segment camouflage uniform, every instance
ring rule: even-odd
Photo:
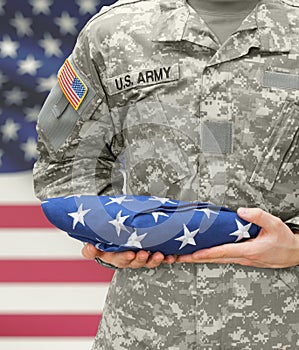
[[[78,193],[104,194],[108,195],[121,193],[164,196],[186,200],[210,201],[236,209],[240,206],[258,206],[290,223],[298,224],[298,190],[299,62],[299,0],[261,0],[255,9],[242,23],[240,27],[222,46],[200,17],[184,0],[120,0],[115,5],[104,9],[90,21],[81,33],[70,60],[75,70],[89,89],[77,111],[68,103],[58,86],[54,88],[42,110],[39,119],[39,158],[34,170],[36,193],[41,198]],[[298,267],[283,269],[263,269],[230,265],[192,264],[174,264],[151,269],[118,269],[110,287],[99,331],[95,340],[93,350],[150,349],[299,349],[299,330]]]

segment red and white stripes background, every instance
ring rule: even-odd
[[[82,244],[70,238],[64,233],[51,226],[46,220],[43,215],[38,202],[33,195],[31,171],[14,175],[0,175],[0,326],[0,350],[51,350],[55,349],[62,350],[86,350],[90,349],[99,321],[109,283],[114,271],[101,267],[92,261],[87,261],[82,258],[80,252]]]

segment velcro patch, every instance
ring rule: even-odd
[[[233,144],[232,127],[232,123],[227,121],[206,121],[201,124],[201,149],[203,153],[206,153],[218,155],[228,154],[232,153]]]
[[[280,72],[266,71],[263,76],[263,86],[266,87],[273,87],[285,89],[294,89],[299,90],[299,74],[293,74]]]
[[[68,59],[66,59],[58,74],[58,81],[61,88],[64,94],[68,100],[75,110],[78,110],[86,95],[88,90],[87,86],[84,83],[77,73]]]

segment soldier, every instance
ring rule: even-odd
[[[144,252],[104,253],[89,245],[84,246],[83,255],[117,269],[110,286],[100,326],[92,350],[151,349],[294,349],[299,347],[299,301],[298,296],[299,260],[298,163],[299,89],[299,0],[222,0],[120,0],[109,8],[105,8],[88,23],[79,36],[75,49],[58,74],[58,81],[41,111],[38,122],[39,140],[39,158],[34,169],[36,194],[40,199],[80,193],[110,195],[122,193],[160,196],[191,201],[205,201],[228,206],[245,219],[262,226],[262,232],[256,239],[234,245],[229,244],[178,257]]]

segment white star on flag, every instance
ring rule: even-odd
[[[97,0],[76,0],[76,2],[78,5],[80,9],[79,8],[79,13],[82,15],[84,15],[88,13],[91,14],[95,13],[96,10]]]
[[[22,13],[18,11],[18,12],[15,13],[15,18],[14,18],[10,21],[11,25],[15,27],[17,32],[17,35],[20,37],[28,36],[32,36],[33,32],[31,28],[32,22],[33,21],[29,18],[25,18]]]
[[[64,199],[75,198],[73,197],[81,198],[82,194],[73,194],[75,195],[71,195],[64,197]]]
[[[128,240],[125,246],[132,247],[140,248],[142,249],[141,241],[146,237],[147,233],[144,234],[139,236],[137,235],[137,231],[135,230],[131,235]]]
[[[152,215],[153,216],[156,223],[158,222],[159,216],[169,217],[170,216],[165,213],[161,212],[153,212]]]
[[[125,227],[124,223],[125,221],[129,216],[130,215],[121,217],[122,211],[119,211],[116,216],[116,219],[110,221],[108,222],[114,226],[115,226],[116,232],[119,237],[121,230],[123,230],[129,232],[129,230]]]
[[[238,230],[237,230],[232,233],[230,233],[230,236],[237,236],[236,242],[239,241],[244,238],[249,238],[251,237],[249,231],[250,228],[252,224],[250,223],[244,226],[243,224],[236,219],[235,221],[236,221],[238,228]]]
[[[52,75],[46,78],[37,78],[38,85],[37,87],[37,91],[39,92],[43,92],[50,91],[57,81],[57,78],[55,74],[52,74]]]
[[[51,56],[61,57],[63,54],[60,48],[61,44],[62,46],[62,41],[59,39],[57,39],[53,38],[51,34],[47,32],[48,33],[44,33],[44,38],[40,40],[38,42],[40,46],[44,49],[44,53],[46,57],[53,57]]]
[[[133,200],[127,199],[126,200],[126,196],[122,196],[120,197],[113,198],[109,197],[110,200],[112,200],[104,205],[109,205],[115,203],[120,205],[124,202],[129,202]]]
[[[181,250],[184,247],[188,244],[192,245],[196,245],[194,238],[199,231],[199,229],[196,230],[191,232],[190,231],[186,225],[184,223],[184,235],[180,237],[175,239],[175,240],[179,241],[183,242],[182,243],[179,249]]]
[[[28,94],[26,92],[22,91],[20,87],[19,86],[15,86],[9,91],[4,91],[3,94],[5,96],[5,100],[7,105],[18,105],[16,106],[22,105],[24,98],[25,100],[28,96]]]
[[[4,142],[8,142],[13,140],[17,140],[18,138],[17,132],[18,134],[18,132],[21,128],[20,124],[16,123],[10,118],[8,119],[7,119],[5,123],[0,129],[0,130],[3,135],[2,139]]]
[[[84,226],[85,226],[84,216],[92,209],[83,210],[83,205],[82,203],[79,207],[77,212],[69,213],[67,214],[73,218],[73,228],[74,230],[76,226],[79,222],[80,223]]]
[[[29,137],[26,142],[27,143],[22,143],[20,146],[21,150],[25,152],[24,156],[25,160],[37,159],[37,143],[34,137]]]
[[[195,211],[204,212],[207,217],[210,218],[211,213],[218,215],[218,212],[208,209],[210,208],[205,208],[203,209],[195,209]]]
[[[37,74],[37,70],[41,67],[42,67],[42,62],[38,60],[36,60],[32,54],[27,55],[27,56],[25,60],[20,60],[18,61],[19,67],[18,73],[21,75],[28,74],[32,76],[34,76]]]
[[[51,14],[50,7],[53,3],[53,1],[51,0],[30,0],[29,2],[33,9],[32,11],[34,15],[42,14],[46,15],[50,15]]]
[[[5,34],[2,41],[0,41],[0,56],[3,58],[8,57],[12,58],[16,58],[17,56],[17,51],[20,46],[20,45],[17,41],[13,41],[9,36]]]
[[[103,243],[103,241],[98,238],[96,238],[96,241],[100,243]],[[115,243],[109,242],[105,242],[106,245],[112,245]],[[97,243],[96,247],[97,249],[97,245],[98,245]]]
[[[70,16],[68,12],[64,11],[63,13],[62,11],[61,17],[58,17],[54,19],[54,23],[59,26],[61,34],[63,35],[70,34],[75,35],[77,32],[76,26],[78,23],[79,22],[77,18],[73,17]]]
[[[148,200],[153,201],[160,201],[162,205],[163,204],[164,205],[166,203],[177,204],[177,203],[170,201],[169,198],[162,198],[154,196],[153,196]]]
[[[31,122],[35,122],[37,121],[37,117],[41,109],[41,106],[39,105],[35,105],[35,106],[31,108],[32,107],[24,107],[25,117],[26,121]]]

